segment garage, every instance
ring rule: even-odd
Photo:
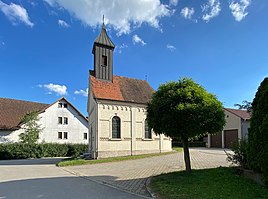
[[[221,132],[214,135],[211,135],[211,146],[210,147],[218,148],[222,148],[222,133]]]
[[[238,129],[234,129],[232,130],[224,130],[224,138],[225,148],[231,148],[233,144],[233,143],[238,141]]]

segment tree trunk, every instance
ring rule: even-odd
[[[189,147],[188,142],[188,138],[183,138],[181,139],[182,141],[184,153],[184,158],[186,169],[186,174],[190,174],[191,172],[191,167],[190,158]]]

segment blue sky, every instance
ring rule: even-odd
[[[114,54],[114,74],[118,75],[147,80],[153,88],[157,89],[160,84],[183,77],[190,77],[209,91],[215,94],[225,107],[232,107],[236,103],[240,103],[244,100],[252,101],[259,84],[268,74],[268,36],[268,0],[168,0],[164,1],[154,0],[15,0],[0,0],[0,97],[12,98],[47,103],[51,103],[64,96],[86,115],[86,109],[87,103],[86,90],[88,86],[88,70],[93,68],[93,57],[91,52],[94,40],[99,33],[104,13],[108,34],[116,46]]]

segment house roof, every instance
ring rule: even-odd
[[[107,46],[114,48],[115,48],[115,46],[107,34],[106,29],[104,24],[103,23],[101,32],[95,40],[94,43],[95,45],[95,43]]]
[[[251,118],[251,117],[250,113],[246,110],[234,109],[229,108],[225,108],[226,111],[230,112],[239,117],[245,120],[247,120]]]
[[[22,117],[26,114],[33,111],[39,111],[43,110],[49,106],[49,104],[39,103],[26,101],[13,99],[4,98],[0,98],[0,129],[3,130],[12,130],[19,129],[19,125],[20,125]]]
[[[151,99],[154,89],[149,85],[147,81],[143,80],[141,80],[119,76],[113,76],[113,81],[111,82],[103,80],[96,79],[94,75],[94,71],[90,71],[90,79],[92,92],[95,99],[101,99],[119,101],[129,102],[143,104],[147,104]]]

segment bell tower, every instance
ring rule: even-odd
[[[109,81],[113,82],[113,53],[115,46],[107,34],[105,25],[103,20],[103,22],[102,29],[100,33],[96,39],[95,39],[93,47],[92,52],[94,56],[94,73],[96,78],[102,80]]]

